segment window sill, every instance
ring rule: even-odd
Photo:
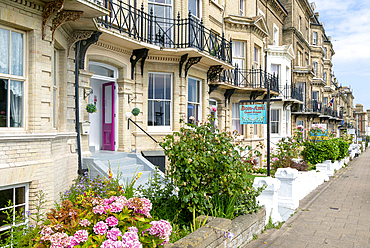
[[[216,2],[212,0],[208,0],[218,8],[223,11],[224,10],[223,6],[222,6]]]

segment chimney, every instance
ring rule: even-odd
[[[314,13],[318,21],[319,21],[319,14],[320,13],[316,12]]]

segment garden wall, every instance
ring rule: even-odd
[[[231,220],[222,218],[208,217],[207,222],[204,226],[198,229],[194,232],[179,240],[175,243],[165,245],[165,248],[205,248],[212,248],[216,247],[225,248],[231,248],[238,247],[249,242],[253,239],[253,234],[259,234],[265,228],[265,209],[261,208],[259,212],[240,216],[231,221]],[[226,237],[228,236],[228,231],[235,235],[234,238],[225,238],[225,232],[226,230]]]

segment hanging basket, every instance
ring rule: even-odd
[[[96,108],[95,104],[90,103],[88,104],[87,104],[86,108],[87,112],[91,114],[91,113],[95,113],[96,112]]]
[[[135,108],[132,110],[132,114],[135,116],[138,116],[140,112],[141,111],[137,108]]]

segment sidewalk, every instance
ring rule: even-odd
[[[284,223],[280,230],[274,229],[267,230],[262,234],[258,234],[258,239],[253,241],[242,248],[266,247],[293,248],[298,248],[302,247],[309,248],[313,247],[317,248],[322,247],[343,247],[347,248],[358,247],[370,247],[370,149],[369,149],[354,161],[350,162],[349,166],[340,170],[331,178],[329,182],[324,183],[299,202],[301,203],[296,213]]]

